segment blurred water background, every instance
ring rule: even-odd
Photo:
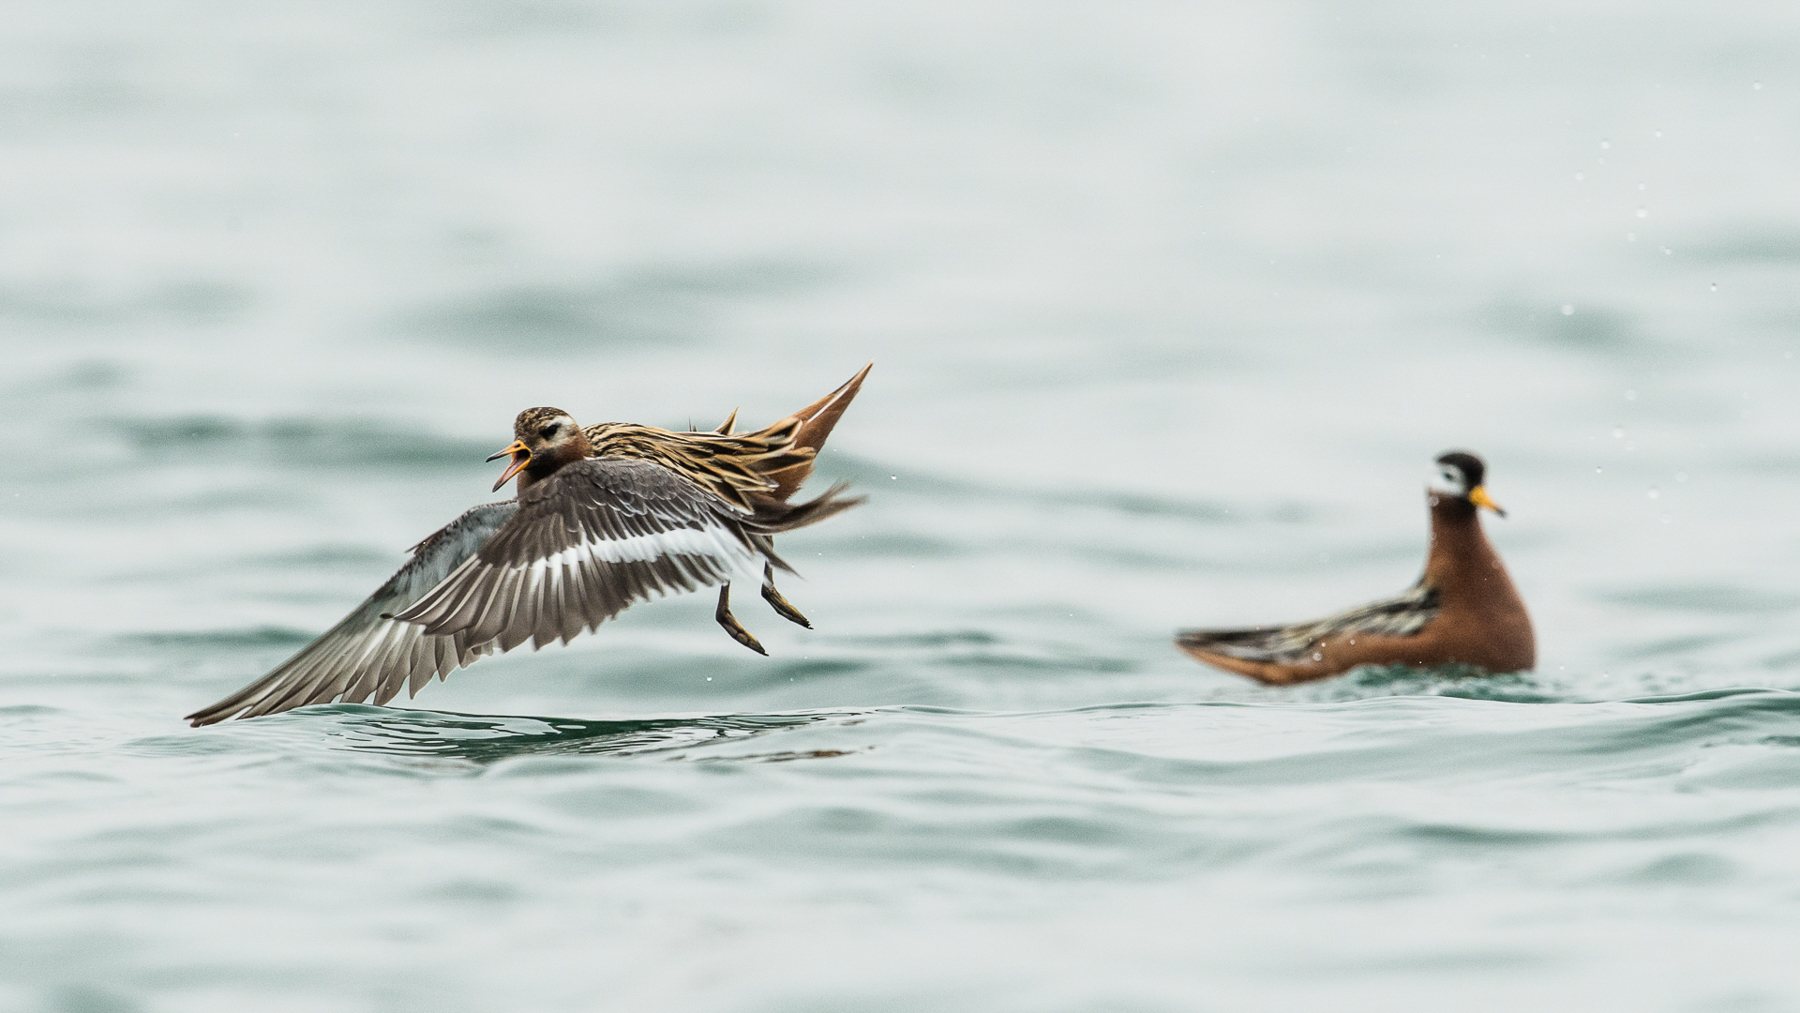
[[[0,501],[0,1009],[57,1011],[638,1009],[731,1011],[1416,1009],[1790,1010],[1800,1006],[1800,530],[1800,9],[1789,3],[1171,4],[564,0],[263,4],[14,0],[0,42],[0,416],[12,455]],[[774,419],[875,360],[875,372],[826,453],[822,475],[853,480],[871,503],[784,543],[806,577],[785,587],[818,631],[787,627],[748,595],[737,610],[774,654],[757,659],[714,627],[708,595],[645,606],[570,648],[489,660],[397,710],[338,706],[192,732],[177,719],[272,667],[380,583],[410,544],[486,494],[514,412],[530,404],[671,426]],[[1488,680],[1375,672],[1279,692],[1191,664],[1168,644],[1176,626],[1298,619],[1402,588],[1421,564],[1426,464],[1452,446],[1480,451],[1511,519],[1488,525],[1538,619],[1541,670]]]

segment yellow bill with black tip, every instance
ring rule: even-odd
[[[1506,517],[1506,511],[1491,498],[1484,486],[1476,486],[1468,495],[1469,500],[1476,505],[1491,510],[1501,517]]]

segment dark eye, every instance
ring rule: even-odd
[[[542,428],[539,433],[540,437],[548,439],[554,437],[560,428],[560,423],[553,423]]]

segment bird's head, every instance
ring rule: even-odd
[[[1439,499],[1465,502],[1474,507],[1487,508],[1503,518],[1507,514],[1488,494],[1484,485],[1485,465],[1479,457],[1465,451],[1450,451],[1439,456],[1434,463],[1434,468],[1428,483],[1428,491],[1435,503]]]
[[[549,407],[534,407],[521,411],[514,422],[515,441],[505,448],[489,457],[489,461],[510,456],[510,462],[494,486],[496,491],[520,472],[529,468],[535,473],[548,474],[564,464],[587,457],[589,445],[585,435],[570,415],[560,409]]]

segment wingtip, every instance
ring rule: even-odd
[[[233,712],[227,711],[222,711],[216,707],[202,709],[184,716],[181,720],[187,722],[190,728],[199,728],[222,722],[230,717]]]
[[[1173,645],[1184,654],[1203,660],[1212,656],[1212,652],[1205,649],[1199,641],[1191,640],[1183,635],[1179,635],[1173,639]]]
[[[1267,663],[1238,658],[1210,650],[1203,645],[1210,642],[1213,632],[1196,630],[1179,633],[1174,642],[1176,648],[1196,661],[1213,668],[1268,684],[1276,684],[1287,681],[1278,675],[1275,667]]]
[[[1178,636],[1172,643],[1177,650],[1191,659],[1205,663],[1212,663],[1215,655],[1195,643],[1189,642]]]

